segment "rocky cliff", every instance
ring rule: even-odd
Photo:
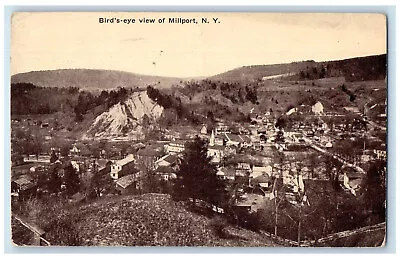
[[[140,92],[135,92],[124,101],[114,105],[107,111],[97,116],[84,137],[95,138],[129,137],[132,138],[137,139],[143,136],[143,124],[147,127],[149,123],[154,122],[160,117],[163,111],[163,108],[149,98],[144,90]]]

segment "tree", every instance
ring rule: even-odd
[[[301,79],[305,79],[306,77],[306,76],[304,71],[300,71],[300,77]]]
[[[278,130],[275,138],[275,142],[278,143],[284,143],[285,141],[284,132],[282,130]]]
[[[48,178],[49,179],[40,179],[38,180],[38,184],[39,186],[43,185],[50,193],[57,193],[61,191],[61,188],[62,180],[58,173],[58,172],[60,169],[58,165],[56,164],[53,166],[52,166],[48,172],[49,173]]]
[[[169,127],[172,125],[176,124],[178,120],[178,116],[176,110],[171,108],[167,108],[169,109],[164,109],[160,118],[159,119],[159,125],[163,127]]]
[[[51,154],[50,161],[50,163],[53,163],[58,160],[58,156],[56,154],[54,150],[53,150]]]
[[[70,162],[64,169],[64,182],[66,186],[67,195],[72,195],[79,191],[80,185],[80,179],[78,173],[72,165]]]
[[[274,155],[275,161],[274,165],[277,165],[277,168],[273,168],[279,173],[275,177],[273,186],[272,190],[274,197],[274,216],[275,220],[274,225],[274,233],[277,237],[278,233],[278,227],[279,207],[286,199],[283,190],[284,186],[282,183],[279,187],[278,184],[279,179],[283,179],[283,172],[285,164],[285,156],[283,152],[278,152]]]
[[[15,137],[12,142],[13,148],[15,148],[15,152],[20,153],[21,153],[28,156],[32,154],[36,155],[37,158],[41,152],[43,148],[42,144],[44,140],[43,139],[38,133],[34,134],[29,130],[25,132],[21,130],[17,130],[19,131],[16,131]]]
[[[339,180],[340,169],[341,163],[336,159],[331,156],[326,156],[324,161],[325,165],[325,172],[326,176],[329,180],[335,190],[339,190],[340,187]]]
[[[87,108],[87,103],[85,97],[83,93],[80,93],[78,97],[78,101],[77,104],[74,109],[75,114],[76,118],[75,116],[76,121],[81,121],[83,120],[83,116],[86,112]]]
[[[207,202],[211,205],[225,206],[227,199],[227,194],[224,183],[216,176],[217,170],[215,165],[211,164],[211,157],[207,157],[207,142],[197,136],[193,141],[186,143],[185,149],[180,167],[177,173],[177,178],[175,184],[174,193],[175,197],[179,197],[181,199],[192,199],[193,205],[195,205],[197,199]]]
[[[93,162],[93,173],[90,178],[90,181],[88,189],[88,195],[92,197],[101,197],[102,194],[111,189],[112,189],[112,185],[113,183],[112,178],[106,173],[107,174],[100,173],[102,172],[98,170],[98,166],[96,164],[94,160]],[[106,166],[109,167],[109,165]]]
[[[210,133],[215,127],[216,119],[215,121],[214,113],[212,111],[208,111],[207,114],[207,133]]]
[[[64,143],[62,146],[60,151],[62,156],[65,157],[67,157],[69,154],[69,150],[70,152],[71,147],[69,143]]]
[[[368,215],[376,218],[380,222],[385,221],[386,208],[385,204],[386,200],[386,160],[378,160],[372,163],[362,184],[363,188],[361,189],[364,190],[362,195],[366,210]]]
[[[143,157],[142,159],[138,160],[137,161],[137,169],[141,171],[142,172],[143,190],[146,193],[154,193],[158,191],[158,180],[155,171],[155,166],[154,161],[152,157]]]
[[[275,125],[276,128],[281,129],[285,128],[287,124],[287,122],[286,118],[281,116],[281,117],[278,118]]]

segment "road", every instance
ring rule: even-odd
[[[381,126],[376,123],[372,121],[368,118],[368,110],[369,112],[368,104],[373,101],[372,100],[371,98],[369,101],[364,104],[364,112],[365,118],[364,116],[363,120],[368,123],[372,126],[376,128],[380,128],[378,129],[385,131],[388,129],[385,127]]]
[[[340,162],[344,165],[351,167],[355,169],[359,172],[363,174],[366,174],[365,170],[358,166],[348,162],[338,156],[327,150],[319,146],[313,142],[314,141],[304,136],[303,137],[305,140],[310,146],[311,147],[318,151],[322,153],[327,154],[331,156]]]

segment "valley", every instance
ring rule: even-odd
[[[76,70],[38,71],[15,75],[11,79],[11,152],[12,210],[40,226],[46,233],[43,238],[56,245],[181,245],[244,246],[306,244],[333,234],[381,223],[385,217],[385,194],[387,105],[386,54],[338,61],[317,62],[309,61],[273,65],[247,66],[206,78],[182,79],[140,75],[116,71]],[[180,218],[188,226],[202,226],[200,230],[185,231],[173,218]],[[172,240],[158,231],[152,224],[176,234]],[[92,234],[91,229],[100,226],[101,234]],[[381,231],[371,242],[380,243]],[[63,238],[58,231],[70,233]],[[141,230],[148,239],[140,239]],[[139,212],[135,204],[145,209]],[[53,219],[46,222],[40,217]],[[71,214],[74,222],[67,220]],[[85,215],[91,215],[91,221]]]

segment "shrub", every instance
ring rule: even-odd
[[[227,220],[219,216],[216,216],[211,220],[210,225],[215,232],[218,237],[222,238],[226,238],[228,237],[228,233],[226,232]]]

